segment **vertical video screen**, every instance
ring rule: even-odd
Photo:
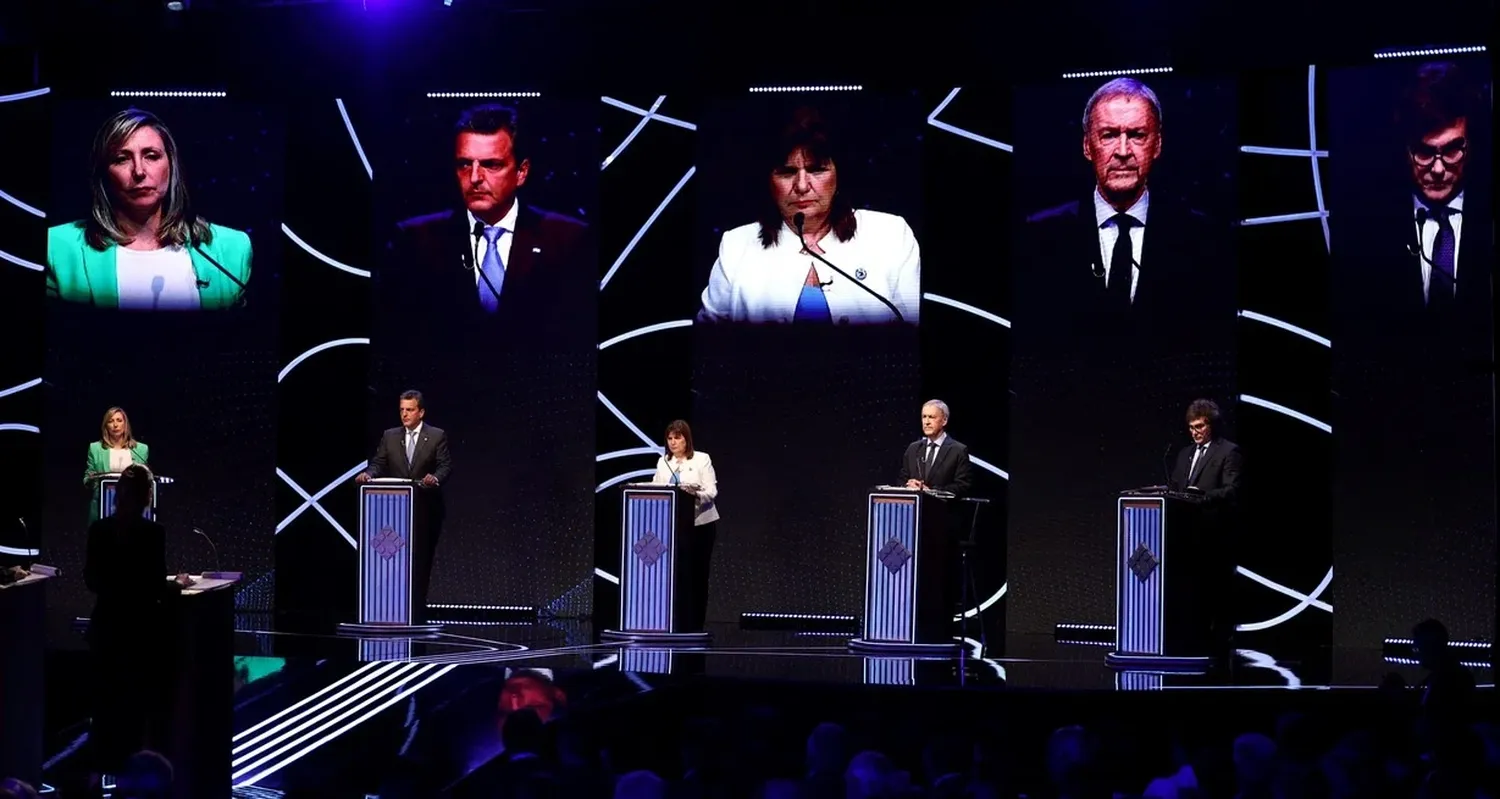
[[[709,620],[731,621],[746,611],[857,610],[863,575],[864,498],[872,486],[897,482],[903,449],[920,431],[921,362],[919,341],[922,208],[921,140],[924,111],[915,93],[854,91],[819,93],[751,93],[706,99],[700,119],[693,274],[700,293],[694,328],[694,446],[711,454],[719,480],[720,543],[712,563]]]
[[[1074,80],[1016,89],[1014,100],[1015,160],[1013,203],[1020,221],[1013,227],[1011,384],[1010,627],[1026,633],[1050,633],[1057,622],[1100,623],[1112,619],[1116,498],[1121,490],[1165,483],[1189,441],[1185,414],[1191,402],[1201,398],[1216,402],[1222,414],[1214,433],[1234,438],[1236,262],[1229,234],[1234,210],[1236,96],[1231,80],[1149,75],[1137,78]]]
[[[1329,207],[1333,257],[1334,375],[1337,445],[1334,491],[1335,548],[1339,561],[1335,642],[1349,647],[1379,647],[1385,637],[1406,635],[1412,625],[1429,616],[1445,623],[1454,638],[1488,640],[1494,628],[1495,490],[1492,273],[1493,260],[1491,65],[1488,58],[1399,59],[1334,71],[1330,77],[1331,122]]]
[[[397,103],[379,129],[375,183],[377,262],[371,345],[374,370],[369,447],[373,453],[382,430],[400,426],[399,399],[404,391],[421,391],[426,423],[447,433],[453,471],[441,489],[447,513],[435,549],[429,602],[554,604],[573,591],[590,592],[594,545],[592,513],[594,479],[598,272],[596,238],[599,162],[596,98],[531,97],[499,100],[414,97]]]
[[[87,526],[98,514],[94,476],[142,463],[157,477],[157,516],[167,528],[169,567],[193,572],[221,568],[246,572],[238,600],[243,609],[268,610],[271,598],[277,354],[276,344],[284,126],[278,109],[224,98],[54,100],[46,285],[47,383],[45,467],[47,549],[66,573],[82,574]],[[68,617],[87,614],[88,597],[81,584],[54,596]]]

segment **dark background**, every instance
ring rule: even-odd
[[[245,231],[251,238],[255,254],[244,308],[202,313],[132,313],[59,302],[48,303],[44,457],[46,557],[68,573],[81,576],[89,496],[81,472],[88,443],[96,439],[104,410],[114,404],[125,408],[137,438],[151,447],[150,467],[176,482],[159,490],[158,517],[169,527],[169,566],[195,572],[215,567],[211,547],[191,532],[196,526],[215,541],[223,568],[244,571],[241,607],[270,608],[272,555],[277,310],[284,133],[279,108],[209,99],[146,102],[158,98],[53,101],[51,222],[79,219],[88,211],[89,150],[96,127],[111,114],[133,103],[157,114],[172,131],[196,210],[209,221]],[[86,615],[92,599],[80,582],[67,580],[52,594],[51,605],[67,615]]]

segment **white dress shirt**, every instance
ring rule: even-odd
[[[505,231],[496,238],[496,247],[504,270],[508,271],[520,204],[519,199],[513,199],[510,209],[497,225],[485,225],[486,229],[498,226]],[[483,223],[472,212],[468,212],[470,239],[474,261],[474,278],[476,291],[481,284],[481,268],[489,249],[488,238],[480,237],[476,240],[472,233],[475,223]]]
[[[1413,223],[1415,227],[1415,233],[1420,243],[1422,256],[1418,258],[1421,273],[1424,296],[1424,300],[1428,299],[1436,242],[1439,226],[1438,222],[1430,216],[1430,207],[1414,194]],[[1462,237],[1464,195],[1462,191],[1446,205],[1452,212],[1448,218],[1454,234],[1454,280],[1457,284],[1460,246]],[[1420,222],[1416,221],[1418,211],[1427,210],[1429,214],[1428,218]]]
[[[767,249],[760,243],[758,222],[724,232],[697,320],[709,322],[791,323],[810,267],[817,272],[834,324],[881,324],[893,321],[894,316],[884,304],[804,251],[795,230],[783,224],[777,244]],[[827,260],[876,293],[893,302],[907,323],[919,323],[921,254],[913,232],[900,215],[856,209],[857,231],[848,242],[840,242],[831,230],[817,243]]]
[[[189,252],[181,246],[174,245],[154,250],[134,250],[122,247],[114,247],[119,295],[119,308],[133,310],[197,310],[201,305],[196,273]]]
[[[654,484],[666,485],[671,483],[672,474],[676,472],[680,486],[696,485],[695,502],[695,527],[719,520],[719,516],[715,503],[717,492],[716,474],[711,459],[706,452],[697,449],[691,458],[684,459],[673,457],[669,463],[666,455],[659,458],[653,480]]]
[[[1096,221],[1099,227],[1099,242],[1106,287],[1114,278],[1112,259],[1115,245],[1120,233],[1118,226],[1112,219],[1119,212],[1102,197],[1097,188],[1093,196]],[[1140,198],[1123,212],[1135,220],[1136,225],[1130,231],[1133,262],[1130,274],[1130,299],[1133,304],[1138,285],[1142,252],[1149,207],[1149,190],[1143,192]]]
[[[946,440],[947,436],[946,432],[941,432],[937,438],[925,441],[922,445],[921,458],[928,467],[934,462],[937,456]],[[935,444],[935,447],[929,447],[929,444]]]
[[[130,449],[118,448],[111,448],[108,450],[109,456],[109,471],[113,473],[121,473],[133,463],[132,455]]]

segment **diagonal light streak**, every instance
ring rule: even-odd
[[[633,129],[609,155],[602,161],[601,172],[613,163],[639,134],[651,120],[666,98],[666,95],[660,95],[655,101],[649,110],[641,118]]]
[[[373,172],[371,164],[364,151],[348,113],[344,101],[340,98],[336,98],[336,104],[352,143],[370,179],[373,180]]]
[[[371,342],[369,338],[361,338],[355,337],[332,340],[315,346],[300,354],[293,359],[278,373],[277,382],[282,382],[291,371],[302,362],[314,355],[326,350],[337,347],[351,345],[367,345]]]
[[[623,249],[600,282],[600,290],[604,288],[619,269],[625,260],[659,217],[666,207],[677,195],[696,171],[696,166],[689,168],[683,176],[653,211],[646,221]]]
[[[595,575],[615,585],[619,585],[620,579],[614,575],[596,567],[594,570]]]
[[[340,713],[347,715],[351,709],[391,688],[396,687],[411,676],[425,670],[423,666],[397,661],[384,661],[378,664],[385,668],[373,670],[329,700],[290,721],[277,726],[235,747],[231,764],[236,778],[317,734],[322,723],[323,728],[337,721]],[[278,747],[281,751],[265,754]]]
[[[668,116],[657,114],[634,105],[604,95],[601,100],[604,104],[639,115],[644,116],[651,120],[693,131],[697,130],[696,124],[688,122]]]
[[[19,257],[3,250],[0,250],[0,260],[4,260],[33,271],[46,271],[44,266]]]
[[[46,87],[19,93],[4,95],[0,95],[0,103],[13,102],[36,98],[50,93],[50,88]]]
[[[283,233],[306,252],[316,259],[337,269],[365,278],[371,278],[371,271],[350,266],[335,260],[312,247],[293,232],[284,222],[281,226]]]
[[[1303,212],[1248,218],[1239,221],[1241,226],[1252,226],[1320,219],[1325,219],[1329,213],[1325,210],[1309,212]]]
[[[20,423],[0,423],[0,431],[10,431],[36,433],[40,433],[38,426]]]
[[[43,381],[42,378],[37,378],[0,391],[0,397],[3,397],[18,393],[41,385]]]
[[[1309,158],[1307,157],[1319,158],[1329,157],[1327,150],[1267,147],[1245,145],[1240,147],[1242,153],[1250,154]]]
[[[597,394],[598,398],[612,414],[642,441],[648,446],[657,447],[658,443],[648,436],[637,426],[632,422],[600,391]]]
[[[655,332],[659,332],[664,330],[683,327],[689,327],[693,326],[693,320],[675,320],[650,325],[623,333],[599,344],[597,349],[602,350],[629,339]]]
[[[0,189],[0,198],[10,203],[20,209],[40,218],[45,218],[46,214],[41,210],[24,202]]]
[[[232,743],[245,737],[310,703],[322,696],[353,680],[361,674],[382,665],[377,663],[367,663],[321,689],[233,736]],[[348,691],[346,690],[326,701],[334,701]],[[232,753],[240,752],[243,746],[233,748]]]
[[[35,557],[40,555],[39,549],[29,549],[17,548],[6,546],[0,546],[0,554],[23,557]]]
[[[921,297],[926,300],[958,309],[987,320],[1004,327],[1011,328],[1011,321],[992,313],[968,304],[947,297],[925,292]]]
[[[352,546],[357,548],[357,541],[318,503],[323,497],[368,466],[368,461],[364,461],[327,485],[315,495],[310,495],[278,467],[275,472],[306,501],[278,524],[275,533],[279,533],[309,507],[313,508],[329,522],[345,539]]]
[[[978,466],[999,476],[1003,479],[1009,480],[1008,472],[985,461],[970,454],[970,460],[973,464]]]
[[[1241,394],[1239,398],[1242,402],[1261,407],[1303,422],[1327,433],[1333,433],[1331,425],[1315,418],[1274,402],[1251,395]]]
[[[961,90],[961,87],[955,87],[929,115],[927,119],[928,124],[939,129],[987,146],[1007,152],[1013,152],[1013,146],[994,139],[989,138],[941,121],[937,119],[938,115],[953,101]]]
[[[1240,317],[1263,323],[1286,331],[1331,348],[1331,340],[1285,321],[1270,316],[1247,310],[1242,310],[1237,313]]]

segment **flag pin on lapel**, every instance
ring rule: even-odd
[[[857,268],[855,271],[855,277],[859,280],[863,280],[867,277],[867,273],[865,269],[861,268]]]

